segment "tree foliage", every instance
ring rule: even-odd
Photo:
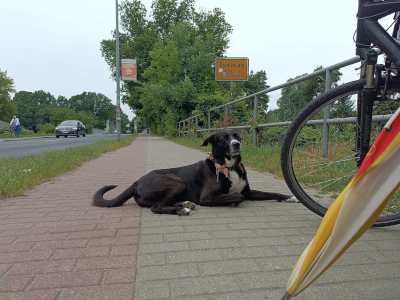
[[[281,96],[277,101],[278,109],[270,114],[270,117],[275,117],[282,121],[287,121],[292,120],[297,115],[299,111],[303,108],[311,101],[320,94],[324,93],[325,89],[325,76],[317,76],[302,82],[295,84],[289,86],[282,89]],[[332,87],[336,87],[340,78],[343,74],[338,70],[332,71]],[[314,72],[322,69],[322,66],[315,68]],[[295,77],[295,79],[306,75],[308,74],[304,74],[299,76]],[[289,82],[295,80],[291,78],[286,81]]]
[[[122,101],[128,104],[133,109],[140,120],[141,126],[149,126],[154,133],[174,135],[178,124],[173,123],[189,117],[193,114],[231,101],[236,97],[241,97],[245,92],[253,92],[258,88],[263,89],[266,85],[266,75],[265,71],[254,73],[250,76],[253,80],[245,84],[241,83],[237,85],[237,94],[232,98],[229,84],[215,81],[214,68],[215,58],[223,56],[228,48],[229,42],[229,35],[232,31],[232,26],[226,21],[224,12],[218,8],[208,11],[204,10],[196,11],[194,7],[194,0],[154,0],[151,6],[150,17],[147,17],[147,11],[144,5],[138,0],[125,0],[120,4],[121,26],[122,30],[119,41],[121,58],[137,58],[137,82],[122,82]],[[101,41],[101,52],[112,72],[112,77],[115,78],[115,32],[111,39]],[[268,96],[260,100],[261,108],[267,107]],[[244,108],[241,113],[248,121],[249,115]],[[221,117],[221,112],[215,112],[212,117],[217,118]]]
[[[48,133],[52,127],[56,127],[60,123],[65,120],[80,120],[85,126],[88,133],[94,128],[99,128],[101,129],[106,127],[106,120],[115,120],[115,116],[116,107],[112,103],[110,99],[102,94],[91,92],[85,92],[73,96],[69,99],[61,95],[57,99],[49,93],[41,90],[33,92],[22,91],[17,92],[11,102],[18,108],[18,116],[23,127],[36,132],[41,131]],[[125,134],[129,121],[128,116],[122,112],[121,123],[121,131]]]
[[[0,120],[11,120],[12,116],[17,112],[17,107],[12,103],[11,98],[11,93],[15,93],[14,84],[14,80],[8,77],[7,76],[7,71],[2,72],[0,68]]]
[[[16,93],[13,99],[13,103],[18,107],[18,117],[20,120],[22,126],[27,129],[32,130],[36,132],[38,130],[37,125],[39,124],[50,123],[50,118],[52,114],[52,109],[56,107],[56,100],[54,96],[49,93],[39,90],[40,91],[31,92],[21,91]]]

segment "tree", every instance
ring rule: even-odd
[[[173,24],[179,22],[184,23],[192,21],[194,13],[194,0],[183,0],[179,2],[178,0],[154,0],[151,6],[152,10],[153,22],[156,31],[161,37],[164,33],[170,35],[172,32],[171,28]]]
[[[297,115],[299,111],[303,108],[311,101],[320,94],[324,93],[325,89],[325,78],[321,76],[317,76],[302,82],[288,86],[282,89],[281,96],[278,100],[277,104],[279,108],[277,112],[281,121],[287,121],[292,120]],[[332,86],[335,87],[337,86],[339,81],[342,74],[339,70],[332,71]],[[322,69],[322,66],[315,68],[314,72]],[[304,74],[296,77],[295,79],[307,75],[308,74]],[[290,78],[287,82],[293,81],[294,79]]]
[[[62,121],[67,120],[77,120],[81,121],[84,125],[87,133],[91,133],[93,128],[96,123],[96,121],[94,117],[90,113],[84,112],[83,111],[78,113],[71,109],[67,108],[55,108],[52,110],[52,114],[50,118],[51,123],[55,126],[59,125]]]
[[[174,84],[178,81],[178,77],[181,70],[180,67],[180,62],[178,58],[178,51],[173,40],[169,40],[164,44],[159,40],[155,45],[154,50],[150,52],[152,59],[150,66],[144,71],[143,76],[149,84],[160,84],[169,85]]]
[[[49,93],[48,93],[41,90],[33,92],[20,91],[14,95],[13,102],[18,108],[18,113],[21,125],[30,130],[37,132],[37,125],[40,124],[49,123],[52,112],[52,109],[57,107],[57,103],[55,97]]]
[[[95,127],[102,128],[106,127],[106,119],[115,119],[115,113],[116,107],[112,103],[111,99],[100,93],[88,92],[84,92],[81,94],[72,96],[67,102],[63,102],[66,104],[66,108],[70,108],[76,112],[85,112],[88,114],[92,114],[96,121]]]
[[[249,75],[248,80],[249,81],[245,81],[243,85],[243,90],[246,96],[250,95],[269,88],[267,84],[267,79],[266,71],[262,70],[255,73],[252,69]],[[266,112],[268,108],[269,98],[268,94],[258,95],[258,100],[259,106],[261,110]],[[254,100],[249,100],[251,101],[246,101],[246,107],[252,111],[254,110]]]
[[[17,108],[15,104],[11,101],[11,93],[15,93],[14,84],[14,80],[8,77],[7,76],[7,71],[2,72],[0,68],[0,120],[11,120],[12,116],[16,114],[17,110]]]
[[[120,50],[121,58],[137,58],[138,72],[136,82],[122,82],[122,102],[128,104],[140,118],[141,122],[151,127],[153,132],[162,134],[167,131],[166,123],[170,129],[172,121],[189,117],[203,99],[224,98],[223,102],[229,101],[229,95],[222,84],[215,81],[212,65],[216,56],[223,56],[228,46],[229,41],[228,36],[232,31],[232,27],[225,19],[225,14],[219,9],[196,12],[194,8],[194,0],[154,0],[151,6],[151,18],[146,19],[147,11],[140,1],[134,0],[130,2],[124,1],[120,7],[122,33],[120,35]],[[115,32],[111,39],[101,41],[101,51],[112,73],[112,77],[115,78]],[[174,132],[168,128],[169,133]]]

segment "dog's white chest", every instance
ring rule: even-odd
[[[241,178],[240,177],[236,171],[229,171],[229,179],[231,183],[231,186],[229,190],[229,194],[237,193],[241,193],[244,188],[246,185],[246,181]]]

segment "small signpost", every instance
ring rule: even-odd
[[[121,59],[122,73],[122,80],[132,81],[136,81],[137,79],[137,70],[136,59]]]
[[[233,57],[235,58],[216,58],[215,67],[215,79],[218,81],[247,81],[248,79],[249,62],[248,58],[239,58]]]

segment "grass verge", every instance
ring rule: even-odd
[[[103,153],[116,150],[129,145],[139,135],[133,134],[126,138],[122,139],[118,142],[114,140],[103,140],[92,144],[60,151],[49,151],[36,155],[14,158],[9,158],[0,160],[0,199],[4,199],[10,197],[23,195],[26,190],[33,188],[63,173],[74,170],[79,166],[88,161],[97,158]]]

